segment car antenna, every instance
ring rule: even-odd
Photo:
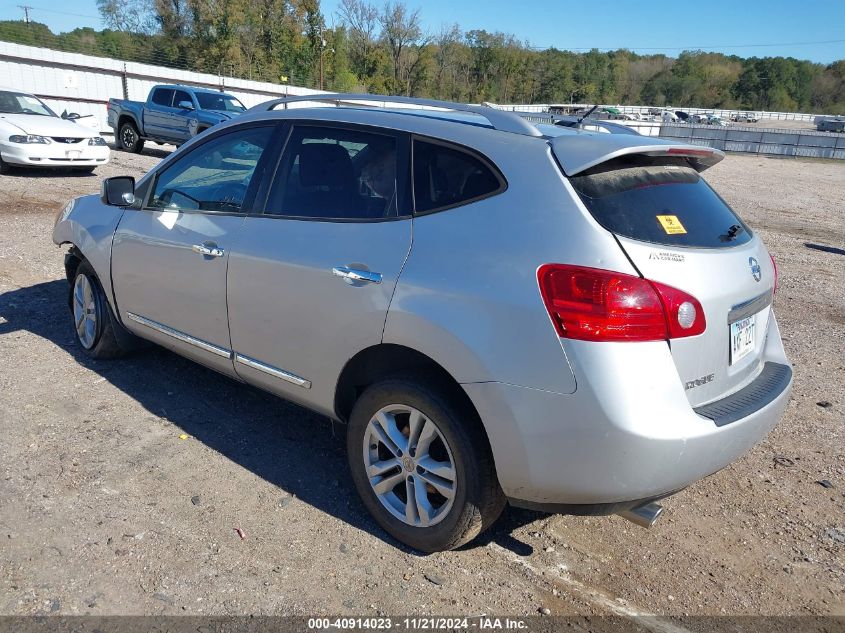
[[[580,125],[584,119],[588,118],[599,106],[598,103],[591,108],[583,115],[578,120],[576,124],[576,126],[580,126]]]

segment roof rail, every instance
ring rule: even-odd
[[[512,112],[500,110],[487,106],[470,105],[437,100],[409,97],[346,93],[321,93],[309,95],[300,95],[280,98],[262,103],[249,109],[249,111],[272,111],[279,105],[284,104],[287,110],[287,104],[297,102],[334,102],[336,106],[347,105],[347,106],[366,105],[356,102],[379,102],[384,104],[395,103],[431,107],[476,114],[486,118],[494,129],[529,136],[539,137],[543,134],[532,124]]]

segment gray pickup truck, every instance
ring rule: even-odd
[[[157,85],[151,89],[146,102],[110,98],[108,106],[108,124],[114,130],[116,145],[119,149],[131,152],[141,152],[146,140],[179,145],[216,124],[233,118],[246,110],[245,106],[235,97],[223,92],[180,85]]]

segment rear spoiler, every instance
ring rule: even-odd
[[[567,176],[573,176],[598,165],[622,156],[639,154],[649,156],[661,156],[686,158],[691,167],[701,172],[721,161],[726,155],[719,150],[707,147],[645,137],[635,137],[626,135],[604,134],[578,135],[556,137],[549,140],[554,154]]]

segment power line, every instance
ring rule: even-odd
[[[28,9],[34,9],[42,12],[55,14],[76,17],[82,17],[92,19],[99,20],[102,18],[99,16],[94,16],[83,14],[68,12],[58,11],[41,7],[35,6],[29,6]]]
[[[633,46],[593,47],[565,47],[559,50],[580,51],[587,51],[596,50],[603,51],[626,50],[651,50],[658,51],[663,50],[670,51],[681,50],[722,49],[744,48],[767,47],[782,47],[839,44],[845,43],[845,39],[837,40],[810,41],[802,42],[774,43],[739,44],[733,45],[707,45],[664,47]],[[557,47],[553,46],[527,46],[533,50],[546,50]]]

